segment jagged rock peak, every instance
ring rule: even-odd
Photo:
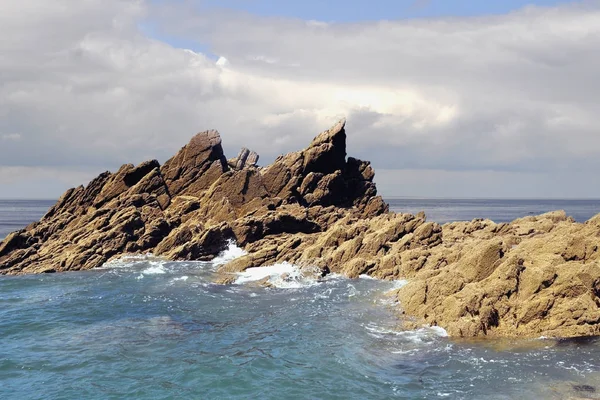
[[[191,148],[198,148],[202,151],[214,147],[221,146],[222,141],[220,135],[220,133],[216,130],[209,130],[198,133],[192,137],[190,141],[186,147]]]
[[[228,165],[232,168],[238,170],[248,167],[255,167],[259,159],[259,155],[255,152],[250,150],[243,146],[237,157],[232,159],[228,160]]]
[[[220,133],[215,130],[208,130],[197,134],[174,156],[165,163],[161,168],[161,172],[170,191],[174,195],[179,195],[186,194],[195,195],[211,186],[218,177],[229,169],[222,147]]]
[[[341,118],[337,123],[327,130],[321,133],[314,138],[309,147],[314,147],[324,143],[335,143],[343,146],[345,152],[346,147],[345,138],[346,138],[345,133],[346,118]]]

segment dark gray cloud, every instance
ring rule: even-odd
[[[375,167],[387,170],[380,184],[383,192],[397,194],[394,179],[402,184],[402,194],[451,195],[447,183],[456,180],[456,187],[481,184],[487,176],[496,180],[497,193],[514,193],[505,183],[519,180],[529,196],[600,196],[600,189],[583,188],[600,165],[600,137],[597,126],[600,58],[600,4],[596,1],[551,8],[530,7],[507,15],[472,18],[446,18],[339,24],[255,16],[236,12],[198,12],[191,2],[154,3],[132,0],[89,0],[84,2],[29,0],[4,0],[0,20],[0,176],[5,176],[0,195],[23,190],[26,180],[39,181],[41,170],[54,171],[57,191],[86,179],[91,170],[115,169],[122,163],[154,158],[164,161],[198,131],[215,127],[221,131],[227,153],[234,154],[241,145],[254,147],[267,163],[277,155],[303,146],[317,133],[344,115],[348,117],[349,153],[373,161]],[[174,47],[161,40],[161,34],[206,48],[222,59]],[[156,37],[148,37],[138,28],[144,24],[156,26]],[[19,185],[6,179],[19,168]],[[556,185],[553,176],[570,181],[568,187]],[[406,179],[406,170],[421,179]],[[538,177],[534,185],[523,183]]]

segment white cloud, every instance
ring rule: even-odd
[[[221,56],[218,60],[217,59],[216,65],[220,67],[227,67],[229,63],[227,59],[226,58]]]
[[[31,0],[4,0],[0,21],[0,132],[20,132],[20,140],[1,140],[0,163],[7,167],[74,169],[115,169],[119,164],[153,158],[165,161],[197,131],[217,127],[221,132],[228,155],[237,153],[238,146],[253,146],[266,162],[279,154],[305,145],[315,134],[343,115],[348,116],[349,154],[372,160],[377,170],[450,171],[477,185],[481,177],[496,174],[563,177],[582,196],[590,193],[577,187],[588,184],[581,171],[600,168],[600,137],[597,126],[600,58],[600,9],[598,1],[553,8],[530,7],[510,14],[492,17],[373,22],[342,24],[260,17],[232,12],[199,11],[179,1],[163,5],[132,0],[88,0],[84,2]],[[159,33],[201,44],[220,58],[174,47],[156,38],[147,37],[137,26],[151,23]],[[542,179],[536,193],[562,193],[553,181]],[[415,180],[402,190],[407,196],[424,188]],[[440,184],[439,195],[449,192]],[[382,187],[393,188],[393,179]]]

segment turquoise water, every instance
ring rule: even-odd
[[[557,341],[539,339],[524,341],[465,341],[448,339],[440,329],[423,328],[415,331],[405,331],[387,292],[401,284],[362,278],[354,281],[335,276],[319,282],[300,276],[291,265],[281,265],[271,271],[274,288],[257,287],[251,280],[260,276],[250,274],[239,279],[236,285],[222,286],[213,284],[214,263],[164,262],[146,256],[109,265],[104,269],[84,272],[0,278],[0,399],[282,399],[535,399],[600,398],[600,342],[596,339]],[[233,258],[240,250],[232,246],[219,260]]]
[[[219,286],[210,283],[213,268],[207,263],[164,263],[153,261],[138,261],[105,270],[0,279],[0,330],[3,339],[0,354],[0,399],[97,399],[116,398],[170,399],[181,398],[240,399],[261,398],[270,399],[463,398],[468,399],[559,398],[573,391],[573,385],[598,386],[600,347],[596,341],[558,343],[543,340],[527,341],[516,347],[499,342],[480,343],[449,340],[440,330],[403,331],[385,294],[394,284],[365,279],[350,281],[336,276],[323,282],[299,282],[291,288],[263,288],[246,285]]]

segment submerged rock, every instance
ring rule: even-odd
[[[0,274],[58,272],[94,268],[125,254],[149,253],[171,260],[211,260],[233,239],[249,253],[219,267],[220,282],[234,282],[238,273],[251,268],[289,262],[320,276],[333,272],[355,278],[364,273],[380,279],[409,279],[396,293],[401,310],[410,317],[407,326],[436,325],[445,328],[451,336],[541,336],[574,337],[600,334],[600,214],[581,225],[560,212],[522,218],[507,224],[497,224],[485,219],[441,225],[427,221],[423,212],[416,215],[389,212],[387,205],[377,193],[371,163],[346,156],[345,120],[317,136],[306,149],[278,157],[270,166],[257,167],[258,155],[243,147],[237,158],[226,160],[218,131],[201,132],[161,167],[155,159],[136,166],[126,164],[115,173],[104,172],[86,186],[68,190],[40,221],[8,236],[0,244]]]

